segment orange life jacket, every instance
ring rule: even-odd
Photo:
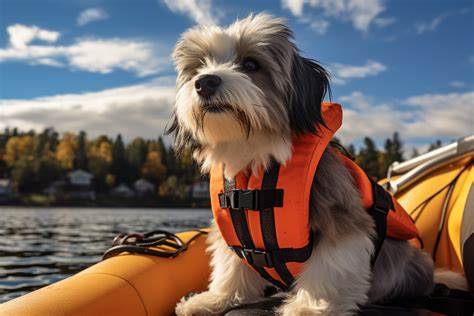
[[[313,233],[310,228],[310,194],[314,176],[321,157],[332,137],[342,122],[342,110],[340,104],[330,103],[323,103],[322,112],[326,127],[320,126],[317,134],[308,133],[293,139],[292,158],[283,167],[275,162],[266,170],[250,176],[243,170],[232,181],[224,178],[222,165],[214,165],[211,171],[210,188],[212,210],[215,219],[225,241],[238,255],[263,277],[278,287],[285,289],[292,285],[294,278],[302,271],[303,263],[310,257],[313,247]],[[363,204],[373,216],[376,223],[378,235],[375,249],[379,249],[386,233],[390,238],[409,239],[417,237],[417,231],[410,217],[388,192],[376,184],[351,160],[341,154],[342,160],[353,176],[360,190]]]

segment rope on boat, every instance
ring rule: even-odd
[[[196,230],[196,234],[187,241],[185,242],[177,235],[164,230],[155,230],[147,233],[136,233],[120,234],[115,237],[112,244],[112,247],[105,251],[102,260],[105,260],[125,252],[133,254],[139,254],[156,256],[166,258],[171,258],[175,257],[187,249],[189,244],[198,237],[204,234],[208,234],[208,232],[201,230]]]

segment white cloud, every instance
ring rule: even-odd
[[[162,0],[165,5],[173,12],[185,15],[187,16],[195,22],[200,25],[215,25],[219,23],[219,18],[222,12],[218,11],[215,6],[214,7],[211,0]]]
[[[72,69],[105,74],[117,70],[122,70],[134,73],[138,76],[145,76],[158,73],[168,62],[168,57],[164,54],[159,55],[158,48],[155,44],[145,40],[114,38],[107,39],[93,38],[79,38],[72,44],[68,46],[54,45],[34,45],[30,43],[35,39],[39,39],[50,42],[55,42],[60,36],[59,32],[44,30],[34,26],[29,27],[17,24],[7,28],[10,36],[10,45],[5,48],[0,48],[0,62],[13,61],[25,62],[34,65],[39,64],[58,67],[68,67]]]
[[[284,8],[290,10],[290,11],[294,16],[301,17],[303,14],[303,9],[305,2],[304,0],[283,0],[281,1],[283,9]]]
[[[381,0],[307,0],[281,0],[282,7],[289,10],[295,17],[302,18],[307,18],[304,8],[306,6],[313,8],[312,13],[315,13],[326,18],[331,18],[352,23],[353,27],[357,30],[365,33],[369,30],[370,26],[376,17],[385,10],[385,8]],[[303,22],[305,20],[299,20]]]
[[[455,81],[450,82],[450,86],[454,87],[455,88],[462,88],[466,86],[466,83],[462,81],[455,80]]]
[[[387,66],[379,62],[371,60],[368,60],[366,64],[361,66],[351,65],[336,63],[331,64],[329,67],[332,75],[332,79],[333,83],[338,84],[345,84],[348,80],[356,78],[363,78],[371,76],[375,76],[382,72],[387,70]]]
[[[322,20],[317,20],[310,22],[310,28],[317,33],[321,35],[325,34],[327,31],[329,26],[329,22],[326,20],[320,19]]]
[[[474,91],[463,93],[435,94],[428,94],[410,97],[404,100],[393,103],[380,103],[358,91],[356,91],[349,95],[341,97],[337,100],[344,105],[344,123],[337,135],[345,143],[351,143],[361,141],[363,137],[370,136],[380,143],[396,131],[400,132],[402,139],[409,144],[417,144],[430,143],[437,139],[449,140],[468,135],[474,134]]]
[[[78,15],[77,20],[77,25],[82,26],[83,26],[92,22],[94,22],[107,19],[108,18],[108,14],[103,9],[97,8],[89,8],[84,10]]]
[[[415,28],[417,33],[420,34],[428,32],[432,32],[436,30],[441,23],[450,16],[453,14],[449,13],[445,13],[436,17],[432,20],[429,22],[418,22],[415,24]]]
[[[383,28],[388,26],[396,22],[396,19],[391,17],[389,18],[384,18],[380,17],[382,18],[376,18],[375,17],[374,22],[379,28]]]
[[[9,36],[9,42],[12,47],[18,49],[22,49],[26,48],[28,44],[35,40],[39,40],[49,42],[54,42],[58,40],[60,36],[59,32],[41,29],[36,26],[28,26],[19,24],[15,24],[7,27],[7,32]]]
[[[163,78],[165,79],[151,81],[141,84],[131,86],[109,89],[97,92],[89,92],[78,94],[67,94],[37,98],[29,100],[0,100],[0,129],[7,127],[18,127],[25,130],[32,129],[39,131],[46,127],[51,126],[62,132],[67,131],[77,132],[84,129],[92,136],[97,136],[101,134],[106,134],[111,136],[121,133],[128,140],[133,137],[138,136],[155,137],[163,134],[164,128],[170,117],[175,92],[174,83],[174,78]]]

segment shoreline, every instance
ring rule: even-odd
[[[46,195],[38,194],[22,195],[14,196],[6,200],[0,201],[0,207],[50,207],[54,208],[67,207],[94,208],[141,208],[145,209],[158,208],[210,208],[210,203],[209,199],[182,199],[158,198],[153,196],[137,197],[114,197],[107,195],[98,195],[95,199],[91,199],[64,197],[50,197]]]

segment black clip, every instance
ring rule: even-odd
[[[272,207],[279,207],[283,206],[283,189],[265,190],[235,189],[231,191],[223,193],[219,193],[219,202],[221,208],[229,208],[235,210],[259,210]]]
[[[241,258],[246,260],[250,265],[257,267],[265,267],[270,268],[274,267],[274,262],[271,253],[265,250],[261,249],[254,249],[244,248],[237,246],[231,246],[230,248]]]

